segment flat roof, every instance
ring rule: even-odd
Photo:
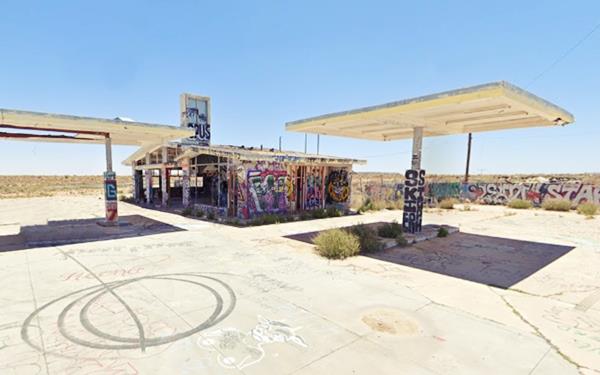
[[[286,123],[286,130],[290,131],[385,141],[412,138],[414,128],[423,127],[423,136],[436,136],[531,127],[565,125],[574,122],[573,115],[556,105],[505,81],[501,81],[388,103],[318,116]]]
[[[201,146],[189,145],[184,143],[170,142],[166,147],[173,147],[182,146],[182,152],[175,160],[180,160],[183,158],[193,158],[199,155],[208,155],[232,158],[233,159],[247,161],[268,161],[277,162],[304,163],[353,164],[364,165],[367,161],[356,159],[324,155],[310,154],[294,151],[279,150],[272,148],[263,148],[228,145],[219,145]],[[147,147],[138,150],[127,158],[123,163],[125,165],[131,165],[137,160],[144,158],[146,153],[152,153],[164,145],[155,145]]]
[[[25,141],[55,142],[72,143],[105,143],[105,135],[110,135],[112,143],[119,145],[135,145],[139,146],[160,143],[175,139],[189,137],[194,135],[194,130],[175,126],[137,122],[120,119],[108,119],[36,112],[6,109],[0,109],[0,138]],[[39,133],[49,132],[47,135]],[[18,131],[25,131],[23,134]]]

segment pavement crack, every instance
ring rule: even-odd
[[[491,288],[489,289],[500,298],[503,302],[512,312],[516,316],[524,323],[533,329],[535,334],[543,340],[564,360],[569,363],[576,367],[579,373],[583,375],[582,369],[590,370],[588,368],[581,365],[575,361],[566,354],[555,344],[547,337],[541,332],[540,328],[535,325],[525,318],[524,315],[519,312],[514,305],[513,305],[503,296],[497,293]]]

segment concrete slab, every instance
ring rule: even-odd
[[[586,220],[573,213],[562,214],[479,206],[470,211],[426,211],[423,223],[459,226],[462,233],[421,243],[399,255],[411,254],[413,263],[362,257],[333,262],[315,255],[312,245],[288,239],[283,236],[355,224],[399,220],[402,212],[386,211],[357,216],[248,228],[233,228],[123,204],[120,215],[138,215],[184,230],[0,253],[0,336],[0,374],[172,373],[183,374],[318,374],[477,373],[544,374],[597,373],[600,369],[600,355],[597,347],[600,318],[598,263],[600,259],[600,219]],[[47,226],[48,220],[76,220],[103,216],[102,200],[91,197],[0,200],[0,223]],[[501,288],[486,285],[489,278],[510,281]],[[573,248],[560,256],[554,249]],[[453,240],[463,235],[472,236],[462,242]]]

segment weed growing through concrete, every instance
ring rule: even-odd
[[[577,212],[582,215],[583,215],[587,216],[585,217],[590,219],[594,217],[597,213],[600,208],[600,206],[596,204],[589,202],[585,202],[587,203],[582,203],[577,206]]]
[[[369,253],[376,252],[381,250],[383,246],[379,240],[375,231],[370,227],[366,225],[362,224],[358,224],[351,227],[346,230],[356,236],[359,240],[360,244],[360,248],[362,252]]]
[[[531,201],[520,199],[514,199],[510,201],[509,201],[507,205],[509,207],[515,209],[529,209],[533,207],[533,205]]]
[[[332,229],[321,233],[315,237],[314,242],[315,243],[317,252],[322,256],[333,259],[342,259],[356,255],[360,252],[360,243],[358,237],[348,231],[340,229]]]
[[[447,237],[449,233],[447,229],[443,227],[440,227],[438,230],[437,237],[444,238],[442,237]]]
[[[445,199],[444,199],[439,203],[439,207],[443,209],[454,209],[454,205],[458,203],[458,201],[454,198],[447,198]]]
[[[392,221],[394,222],[384,224],[379,227],[377,233],[380,237],[389,238],[395,238],[403,233],[401,224],[400,224],[396,221]]]
[[[571,201],[567,199],[558,199],[553,198],[549,199],[543,200],[542,207],[544,210],[553,211],[559,211],[566,212],[570,210],[572,205]]]

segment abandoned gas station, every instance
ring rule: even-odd
[[[507,82],[501,81],[399,101],[303,119],[286,123],[286,130],[290,131],[382,141],[390,141],[412,138],[412,157],[411,168],[405,171],[403,225],[404,232],[413,233],[421,232],[425,182],[425,170],[421,168],[421,156],[423,137],[438,136],[533,127],[563,126],[574,121],[573,115],[561,108]]]
[[[352,165],[365,163],[361,160],[245,146],[211,145],[211,114],[209,97],[186,94],[180,96],[180,127],[137,122],[122,118],[104,119],[0,109],[0,138],[27,141],[104,144],[106,152],[105,190],[106,216],[105,224],[116,224],[118,220],[116,177],[112,165],[112,144],[140,146],[138,150],[124,161],[132,170],[134,200],[141,204],[165,207],[195,207],[222,216],[247,219],[264,214],[276,214],[333,207],[343,210],[349,209]],[[574,122],[573,116],[562,108],[506,82],[497,82],[462,89],[295,121],[285,124],[288,131],[383,141],[412,139],[412,164],[405,174],[403,225],[405,232],[414,233],[421,230],[425,173],[421,166],[422,137],[544,126],[561,126]]]

